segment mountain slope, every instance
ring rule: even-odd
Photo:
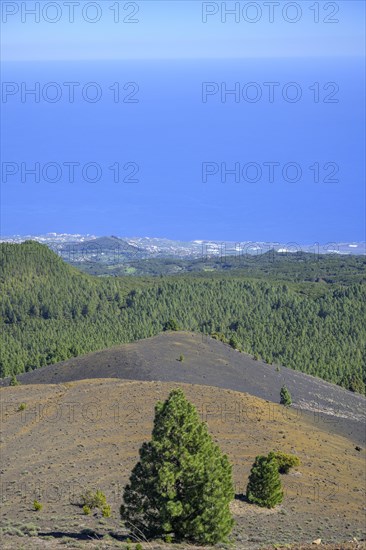
[[[53,385],[27,385],[1,389],[3,408],[2,443],[2,476],[1,539],[3,548],[50,549],[55,538],[62,539],[63,547],[88,548],[90,539],[98,538],[98,548],[125,548],[127,532],[118,520],[123,488],[138,457],[138,451],[143,441],[150,440],[154,410],[157,400],[166,398],[174,383],[146,382],[98,379]],[[343,541],[365,538],[363,481],[365,451],[358,452],[348,439],[331,433],[326,424],[315,424],[290,409],[284,417],[282,407],[242,393],[203,386],[179,384],[189,400],[197,406],[201,419],[207,422],[209,431],[233,464],[236,499],[231,503],[236,524],[233,534],[234,549],[254,550],[269,544],[308,543],[320,538],[325,542],[339,542],[338,548],[344,548]],[[273,449],[297,454],[302,464],[289,474],[281,477],[285,492],[284,503],[272,510],[262,509],[243,500],[250,469],[256,455],[267,453]],[[77,504],[82,491],[98,488],[104,491],[112,508],[112,518],[101,518],[93,514],[86,516]],[[31,508],[35,497],[44,505],[39,514]],[[150,542],[142,546],[154,550],[162,549],[162,542]],[[16,536],[23,531],[39,534],[38,538]],[[182,544],[182,550],[193,548]],[[26,408],[18,410],[22,402]],[[175,545],[165,545],[173,549]]]
[[[27,241],[20,245],[0,244],[0,346],[0,377],[17,374],[83,354],[160,334],[173,319],[181,329],[209,334],[215,333],[251,355],[263,358],[268,363],[282,364],[288,367],[315,375],[361,393],[365,392],[366,370],[366,284],[357,284],[346,286],[311,283],[303,284],[247,279],[241,274],[204,275],[198,277],[186,275],[154,278],[112,277],[97,278],[85,275],[65,263],[45,246]]]
[[[246,354],[240,353],[219,341],[193,333],[179,332],[167,332],[152,338],[71,359],[55,365],[51,365],[19,376],[19,381],[23,384],[56,384],[79,380],[99,378],[103,379],[112,378],[147,381],[179,382],[193,384],[201,384],[244,392],[278,404],[281,386],[285,384],[291,393],[295,407],[299,410],[299,415],[309,418],[315,425],[320,424],[326,426],[329,431],[345,435],[362,444],[366,442],[364,426],[365,420],[366,398],[314,377],[282,367],[278,369],[261,361],[256,361]],[[183,363],[178,360],[181,354],[185,357]],[[8,378],[1,383],[4,385],[10,383]]]

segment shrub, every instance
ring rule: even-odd
[[[181,354],[179,358],[180,363],[181,362],[184,362],[184,355]]]
[[[166,543],[172,543],[173,539],[172,535],[168,534],[166,534],[164,539]]]
[[[251,470],[246,492],[248,500],[262,507],[272,508],[283,501],[283,493],[278,468],[278,464],[275,458],[271,456],[257,456]]]
[[[280,404],[284,405],[285,406],[289,406],[292,404],[292,400],[291,395],[286,386],[284,386],[286,385],[282,386],[280,393]]]
[[[24,534],[20,529],[15,527],[7,526],[8,527],[0,528],[0,537],[1,539],[1,535],[5,535],[22,537],[25,535]]]
[[[143,547],[141,543],[137,543],[135,549],[136,550],[143,550]]]
[[[105,517],[109,518],[111,515],[111,506],[107,504],[103,506],[101,510],[102,512],[102,516]]]
[[[43,506],[41,503],[36,500],[34,500],[33,505],[34,510],[37,511],[37,512],[42,510]]]
[[[89,490],[88,490],[80,496],[81,501],[81,505],[89,507],[90,509],[97,508],[101,509],[108,504],[106,502],[106,497],[102,491],[98,489],[95,493]]]
[[[233,521],[228,504],[234,497],[231,466],[227,458],[213,441],[207,430],[207,426],[200,420],[196,408],[188,402],[181,389],[172,391],[165,403],[158,402],[155,408],[155,415],[152,439],[149,443],[144,443],[140,450],[140,460],[133,469],[129,482],[124,491],[120,515],[136,536],[142,534],[148,538],[173,534],[176,540],[184,540],[198,543],[213,544],[225,539],[233,527]]]
[[[83,507],[83,511],[85,515],[90,515],[91,512],[91,508],[89,506],[85,505]]]
[[[20,526],[20,530],[22,531],[24,535],[33,536],[37,536],[38,534],[39,528],[35,525],[32,523],[28,523]]]
[[[283,474],[287,474],[292,467],[296,467],[300,465],[300,459],[296,455],[290,454],[286,454],[280,451],[272,452],[267,456],[275,458],[278,464],[278,469],[279,473]]]
[[[20,383],[17,378],[15,374],[14,373],[11,377],[10,384],[10,386],[15,386],[20,385]]]
[[[18,408],[18,411],[22,411],[26,409],[26,405],[25,403],[21,403]]]

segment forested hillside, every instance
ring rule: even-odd
[[[221,256],[210,256],[198,258],[179,259],[175,257],[138,259],[136,254],[131,260],[125,253],[124,261],[119,262],[115,252],[111,257],[106,254],[93,259],[85,253],[83,261],[73,261],[72,257],[65,255],[63,259],[87,274],[101,276],[107,275],[122,276],[128,275],[143,276],[154,276],[178,274],[193,274],[197,275],[201,273],[220,274],[230,271],[237,275],[249,278],[295,282],[320,282],[330,284],[338,283],[344,285],[348,285],[361,282],[366,283],[366,257],[359,255],[316,254],[303,252],[291,253],[278,253],[273,250],[259,255]]]
[[[189,275],[150,278],[114,277],[95,278],[81,273],[64,262],[46,247],[34,242],[20,244],[0,244],[1,328],[0,373],[2,377],[23,372],[88,352],[155,335],[165,329],[169,320],[173,318],[181,329],[210,333],[220,333],[243,351],[262,358],[269,363],[281,364],[337,383],[353,390],[364,392],[366,379],[366,285],[361,283],[344,286],[338,284],[300,283],[247,279],[241,274],[207,274],[194,277]]]

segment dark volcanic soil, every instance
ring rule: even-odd
[[[166,332],[155,337],[93,353],[17,376],[21,384],[50,384],[96,378],[116,378],[146,381],[169,381],[205,385],[245,392],[278,404],[281,385],[286,384],[292,396],[294,407],[298,410],[298,414],[312,419],[313,423],[326,430],[349,437],[356,444],[364,445],[366,441],[365,420],[366,398],[320,379],[283,367],[277,371],[275,366],[254,360],[249,356],[209,337],[194,333],[182,332]],[[9,385],[9,379],[1,380],[0,385]],[[184,362],[178,361],[180,354],[184,355]]]
[[[187,397],[197,408],[200,418],[206,422],[210,433],[232,464],[236,498],[230,503],[235,525],[231,538],[232,546],[216,545],[215,550],[254,550],[292,544],[296,550],[321,538],[322,543],[333,544],[332,550],[358,549],[365,547],[356,543],[350,546],[342,544],[353,540],[364,541],[366,537],[364,476],[365,450],[358,451],[350,440],[311,423],[308,418],[298,418],[296,410],[290,408],[284,418],[283,407],[244,393],[207,386],[176,383],[129,381],[108,378],[47,385],[25,385],[1,388],[2,417],[0,438],[1,470],[0,546],[5,550],[38,550],[60,548],[127,549],[128,530],[120,521],[119,511],[123,489],[138,458],[138,451],[144,441],[150,440],[156,402],[165,399],[174,387],[180,386]],[[270,510],[249,504],[244,497],[250,469],[257,454],[267,454],[271,449],[296,454],[300,460],[300,465],[281,477],[284,493],[284,503]],[[81,492],[99,488],[105,493],[112,510],[111,518],[103,518],[98,510],[86,516],[79,505]],[[200,550],[196,545],[164,545],[156,540],[143,543],[143,550]],[[35,498],[44,506],[38,513],[32,506]],[[129,550],[136,550],[136,546],[131,544]]]

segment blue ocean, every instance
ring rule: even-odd
[[[329,58],[205,60],[153,60],[78,62],[4,62],[2,98],[3,126],[1,231],[3,235],[54,232],[152,236],[184,240],[197,239],[317,242],[365,240],[364,106],[362,92],[364,85],[363,58],[351,57],[337,60]]]

